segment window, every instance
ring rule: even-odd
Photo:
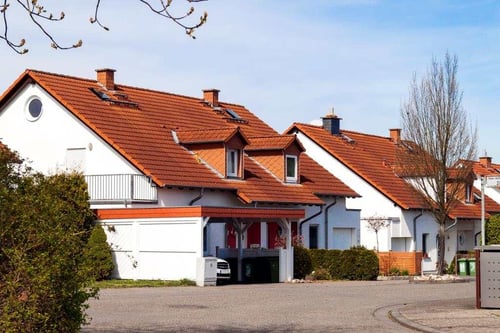
[[[29,121],[35,121],[39,119],[42,113],[42,105],[43,107],[41,100],[37,97],[33,97],[28,100],[25,111],[26,117]]]
[[[423,235],[422,233],[422,250],[423,256],[424,258],[428,258],[428,245],[429,235],[428,233],[424,233]]]
[[[310,225],[309,228],[309,248],[312,249],[317,249],[318,247],[318,225]]]
[[[239,171],[239,151],[234,149],[229,149],[227,153],[227,176],[232,177],[238,177]]]
[[[289,182],[296,182],[297,180],[297,156],[290,155],[286,155],[286,181]]]
[[[466,191],[465,195],[465,199],[466,203],[473,203],[472,197],[472,185],[468,184],[466,184],[465,187],[465,191]]]

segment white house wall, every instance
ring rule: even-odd
[[[112,249],[115,266],[113,277],[124,279],[149,279],[178,280],[183,278],[196,280],[196,259],[203,256],[202,239],[202,231],[203,223],[201,218],[161,218],[159,219],[136,219],[102,220],[98,222],[103,226]]]
[[[53,173],[66,170],[66,149],[85,148],[85,165],[84,170],[77,170],[89,174],[132,174],[139,173],[136,169],[75,117],[53,98],[36,84],[27,84],[3,109],[0,113],[0,137],[2,142],[32,162],[31,166],[36,170],[45,173]],[[28,121],[25,114],[28,100],[35,95],[42,101],[42,113],[39,119],[35,121]]]
[[[498,187],[491,187],[485,186],[484,190],[484,194],[486,195],[495,201],[495,202],[500,203],[500,189],[499,191]],[[481,190],[481,180],[479,176],[478,179],[475,180],[473,184],[476,189]]]

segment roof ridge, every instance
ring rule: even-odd
[[[173,129],[177,132],[203,132],[207,131],[224,130],[234,130],[240,127],[238,126],[227,126],[225,127],[210,128],[206,128],[200,129],[202,128],[192,129]]]
[[[357,131],[349,130],[340,130],[341,134],[344,132],[355,134],[372,137],[375,137],[383,139],[390,139],[390,137],[388,136],[384,136],[377,134],[373,134],[365,133]],[[406,140],[404,141],[408,141],[410,140]]]
[[[193,96],[185,95],[187,94],[174,93],[162,90],[152,88],[148,88],[140,87],[132,85],[124,84],[115,82],[116,88],[126,88],[142,91],[164,94],[193,100],[197,100],[201,101],[204,99],[200,96],[199,98]],[[95,79],[91,79],[89,78],[72,75],[63,74],[46,71],[34,69],[27,68],[26,72],[36,73],[66,78],[86,81],[94,83],[99,82]],[[231,106],[235,106],[245,108],[244,105],[228,102],[223,101],[219,101],[220,104]],[[115,89],[116,90],[120,89]]]
[[[279,134],[279,133],[275,135],[256,136],[249,137],[250,140],[253,139],[273,138],[278,137],[292,137],[296,135],[292,134]]]
[[[29,69],[29,68],[24,72],[27,72],[37,74],[49,75],[54,76],[72,79],[79,80],[89,81],[90,82],[97,83],[97,81],[98,80],[81,77],[76,76],[72,75],[62,74],[46,71],[34,69]]]

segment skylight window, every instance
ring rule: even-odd
[[[89,89],[97,96],[102,100],[107,101],[111,100],[111,97],[104,92],[102,91],[97,90],[93,88]]]
[[[237,119],[242,119],[234,110],[230,109],[226,109],[226,112],[232,117],[230,118]]]

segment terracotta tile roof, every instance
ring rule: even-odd
[[[360,133],[352,131],[341,131],[341,135],[337,136],[329,133],[320,126],[296,123],[284,132],[291,133],[296,129],[314,141],[330,154],[355,173],[364,179],[388,198],[395,203],[404,209],[421,209],[426,207],[421,195],[409,184],[395,173],[396,157],[396,153],[397,149],[404,149],[400,145],[396,145],[389,137],[385,137]]]
[[[474,199],[474,202],[469,204],[462,202],[458,202],[456,206],[454,206],[449,216],[453,219],[457,218],[462,219],[481,219],[481,204],[480,200]],[[485,218],[488,218],[492,215],[500,213],[500,205],[490,198],[485,195]],[[480,199],[481,194],[479,190],[473,188],[473,193]]]
[[[489,176],[500,177],[500,164],[490,163],[489,165],[485,165],[482,163],[478,161],[467,161],[473,164],[473,171],[475,175],[480,176]]]
[[[295,123],[285,132],[290,133],[297,129],[314,141],[347,167],[357,174],[390,199],[404,209],[426,209],[426,205],[420,193],[397,174],[396,165],[396,154],[399,149],[405,149],[409,145],[396,144],[391,138],[343,130],[340,136],[332,135],[320,126]],[[481,219],[481,203],[477,200],[473,203],[457,202],[449,215],[450,218],[471,219]],[[500,212],[500,205],[485,195],[486,213]],[[480,195],[475,189],[476,195]]]
[[[210,129],[203,129],[179,131],[175,131],[180,144],[208,143],[219,142],[227,142],[231,138],[238,133],[247,141],[248,141],[244,136],[239,130],[239,127],[224,127],[226,128]]]
[[[244,106],[222,102],[215,108],[201,98],[190,97],[152,90],[115,84],[115,91],[104,91],[102,86],[95,80],[85,79],[33,70],[26,70],[8,89],[0,99],[0,108],[4,106],[17,92],[20,87],[29,82],[36,82],[88,127],[143,173],[150,176],[157,185],[170,187],[221,189],[236,192],[244,202],[257,202],[303,204],[322,204],[321,200],[311,192],[316,185],[324,194],[353,193],[346,185],[329,190],[322,184],[292,185],[282,183],[250,158],[245,156],[245,180],[226,179],[196,159],[196,156],[176,141],[175,135],[182,140],[193,142],[197,140],[223,140],[239,129],[250,142],[252,137],[277,137],[278,133],[248,110]],[[234,120],[223,110],[230,109],[240,117]],[[325,181],[339,181],[334,177],[325,175]],[[286,141],[290,138],[286,135],[284,139],[275,139]],[[311,171],[305,170],[306,175]]]
[[[273,135],[275,136],[256,137],[252,137],[249,145],[244,149],[248,151],[261,150],[285,150],[296,141],[299,146],[302,152],[304,149],[301,144],[297,140],[295,135]]]
[[[301,170],[300,183],[311,190],[314,193],[318,195],[331,195],[353,197],[357,197],[361,196],[337,178],[331,175],[328,171],[318,164],[306,154],[301,154],[300,159],[300,164],[299,169]]]

